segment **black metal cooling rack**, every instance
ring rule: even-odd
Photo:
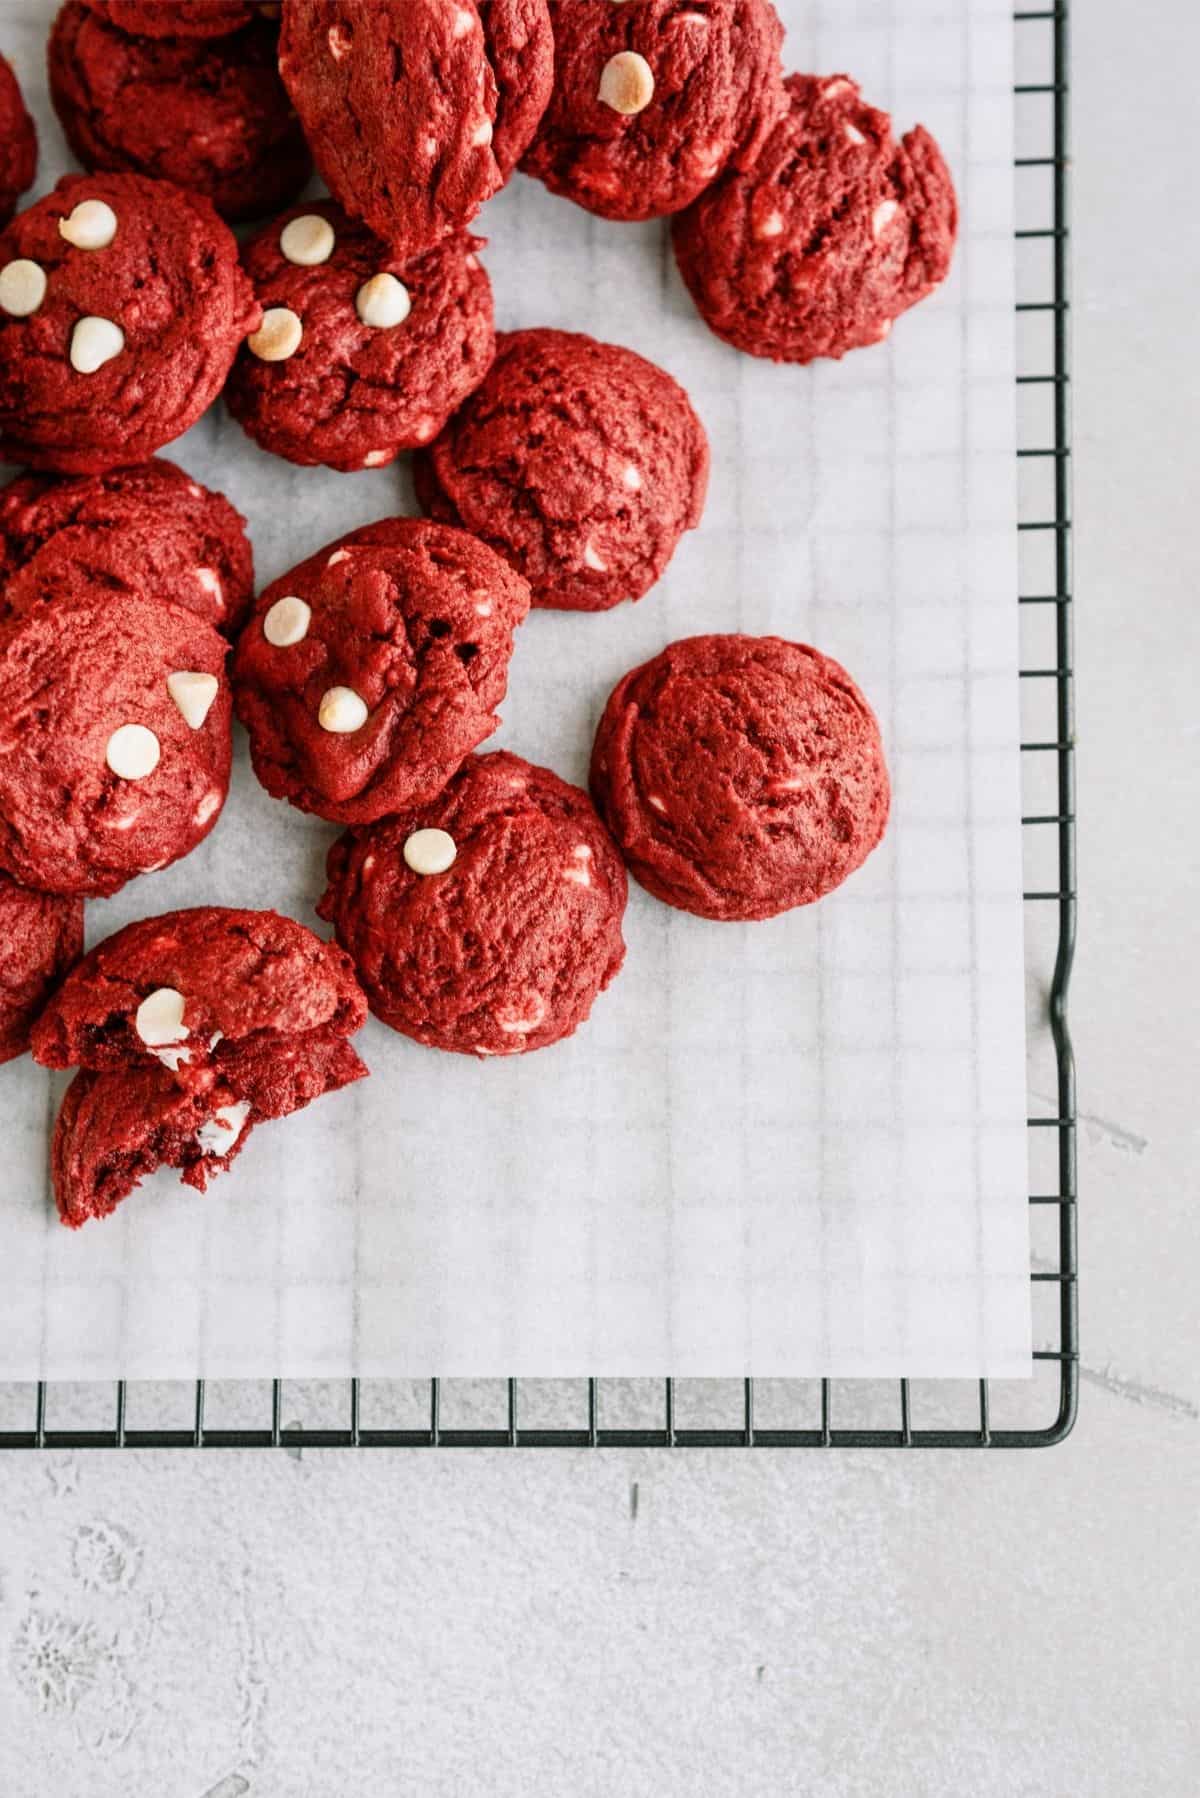
[[[1068,295],[1068,13],[1067,3],[1016,11],[1018,154],[1018,388],[1021,475],[1023,806],[1026,871],[1027,976],[1035,1008],[1034,1032],[1049,1019],[1047,1086],[1053,1094],[1030,1090],[1045,1109],[1029,1118],[1036,1379],[1031,1383],[912,1381],[341,1381],[293,1388],[279,1381],[214,1387],[204,1381],[154,1388],[151,1425],[139,1421],[147,1393],[140,1386],[6,1389],[0,1449],[282,1447],[294,1453],[322,1447],[747,1447],[1032,1448],[1060,1443],[1073,1427],[1078,1394],[1076,1099],[1067,1002],[1076,931]]]

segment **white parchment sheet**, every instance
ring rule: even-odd
[[[965,225],[951,282],[874,349],[804,370],[741,357],[706,333],[675,274],[665,226],[602,223],[520,177],[483,214],[500,324],[579,328],[633,347],[669,368],[688,388],[712,438],[713,476],[705,520],[645,601],[598,617],[536,612],[519,633],[502,731],[494,740],[583,782],[594,724],[616,678],[676,637],[710,630],[773,632],[814,643],[846,664],[880,714],[896,801],[885,845],[825,903],[759,925],[721,925],[678,914],[631,887],[627,968],[573,1040],[529,1057],[479,1063],[422,1049],[372,1021],[357,1041],[374,1077],[254,1136],[235,1169],[202,1198],[160,1174],[108,1220],[71,1234],[58,1225],[47,1186],[47,1135],[61,1086],[26,1060],[0,1069],[0,1377],[451,1375],[1026,1375],[1030,1368],[1019,795],[1013,347],[1011,18],[1008,0],[784,0],[788,67],[853,74],[903,130],[922,120],[940,139],[958,183]],[[332,830],[264,797],[239,742],[232,796],[213,838],[187,861],[89,907],[89,942],[134,918],[201,901],[283,909],[311,923]],[[262,583],[346,529],[413,505],[406,469],[347,475],[295,468],[254,449],[219,406],[168,453],[248,514]],[[40,192],[69,164],[44,91],[45,6],[0,4],[0,46],[13,57],[41,132]]]

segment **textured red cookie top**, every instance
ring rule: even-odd
[[[182,1084],[165,1069],[148,1066],[111,1072],[82,1072],[70,1083],[59,1113],[51,1149],[52,1178],[60,1219],[71,1228],[110,1213],[146,1175],[163,1166],[178,1168],[185,1183],[203,1192],[211,1178],[227,1170],[259,1122],[288,1115],[314,1100],[365,1076],[368,1071],[349,1043],[339,1040],[298,1042],[276,1047],[269,1087],[244,1077],[243,1067],[228,1077],[225,1070],[215,1071],[207,1082]]]
[[[254,771],[270,793],[335,822],[364,822],[432,799],[467,755],[497,727],[515,629],[529,610],[528,587],[488,546],[463,533],[425,520],[389,519],[353,532],[285,574],[263,593],[236,649],[237,714],[249,731]]]
[[[374,1012],[393,1028],[434,1047],[482,1056],[513,1054],[544,1047],[574,1032],[621,967],[625,953],[621,929],[628,888],[622,863],[586,794],[545,769],[503,752],[469,758],[437,801],[419,810],[346,834],[329,852],[329,887],[319,907],[353,957]]]
[[[91,472],[144,459],[193,424],[220,389],[241,339],[260,322],[250,285],[238,262],[236,240],[206,200],[172,185],[129,174],[66,175],[55,189],[16,218],[0,239],[0,449],[7,459],[69,472]]]
[[[948,274],[957,230],[957,210],[952,178],[932,137],[920,126],[896,143],[888,115],[862,103],[857,86],[844,75],[823,79],[793,74],[786,83],[791,106],[751,169],[722,179],[674,224],[674,243],[681,273],[708,325],[737,348],[778,361],[805,362],[878,342],[888,334],[894,319],[933,290]]]
[[[596,737],[591,768],[592,792],[635,877],[654,895],[686,911],[721,920],[765,918],[817,899],[843,882],[880,842],[887,821],[890,791],[878,725],[865,699],[841,667],[812,648],[771,637],[710,635],[681,640],[623,678],[609,699]]]
[[[239,629],[253,597],[253,560],[244,519],[222,495],[201,486],[175,464],[159,459],[103,474],[68,477],[21,475],[0,492],[0,622],[37,601],[52,601],[77,592],[81,582],[118,593],[136,593],[173,600],[227,633]]]
[[[217,37],[235,31],[252,20],[259,13],[259,0],[195,0],[83,0],[92,12],[126,33],[148,37],[191,38]]]
[[[231,412],[262,447],[299,464],[323,464],[346,471],[388,463],[400,451],[429,441],[483,377],[495,352],[491,284],[476,254],[480,241],[461,233],[406,262],[332,202],[295,209],[265,229],[243,249],[243,262],[266,314],[284,307],[298,319],[303,332],[295,352],[280,360],[266,360],[244,345],[225,391]]]
[[[224,670],[227,645],[217,632],[193,613],[166,600],[90,588],[47,605],[32,604],[0,627],[0,866],[26,885],[61,893],[111,895],[135,875],[165,866],[190,852],[213,827],[227,792],[231,754],[231,698]]]
[[[130,36],[78,0],[68,0],[56,17],[48,48],[49,89],[74,154],[87,168],[127,171],[164,178],[208,197],[222,216],[233,220],[262,216],[287,204],[309,179],[313,164],[301,128],[278,74],[278,31],[262,16],[231,36]]]
[[[280,70],[306,131],[321,173],[335,198],[404,257],[414,256],[470,222],[481,204],[502,185],[533,129],[549,90],[552,61],[548,17],[542,0],[493,0],[483,8],[469,0],[286,0],[280,49]],[[497,69],[504,78],[503,111]]]
[[[663,216],[685,207],[729,166],[748,167],[785,106],[780,55],[784,30],[769,0],[638,0],[638,4],[580,4],[578,0],[553,0],[551,8],[555,45],[555,78],[552,98],[522,168],[555,191],[606,217],[629,220]]]
[[[459,524],[492,545],[529,581],[536,605],[598,611],[644,595],[662,574],[682,534],[699,523],[706,495],[709,463],[707,437],[684,391],[667,373],[630,350],[572,333],[535,328],[499,336],[495,363],[481,386],[416,463],[417,492],[422,504],[434,516]]]
[[[83,902],[76,898],[64,898],[28,890],[0,873],[0,1063],[23,1053],[29,1046],[31,1027],[56,985],[83,952]]]
[[[35,177],[37,160],[37,140],[35,126],[25,106],[17,79],[8,60],[0,55],[0,227],[6,225],[14,213],[19,196],[31,185]]]
[[[327,1041],[352,1035],[365,1020],[366,1005],[347,955],[296,921],[274,912],[203,906],[134,922],[95,947],[69,976],[35,1028],[34,1058],[48,1067],[127,1068],[164,1063],[185,1083],[207,1069],[245,1068],[250,1051],[261,1051],[264,1069],[277,1059],[282,1043]],[[255,1083],[266,1088],[265,1071]]]

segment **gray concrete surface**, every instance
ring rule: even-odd
[[[1196,1698],[1200,1399],[1195,1322],[1198,804],[1196,666],[1200,666],[1196,312],[1195,103],[1200,17],[1184,0],[1089,0],[1076,22],[1076,402],[1083,939],[1073,1014],[1081,1059],[1084,1388],[1079,1429],[1060,1451],[1011,1457],[599,1456],[12,1457],[0,1462],[0,1609],[11,1662],[0,1670],[0,1791],[65,1798],[423,1794],[868,1794],[1181,1796],[1197,1789]]]

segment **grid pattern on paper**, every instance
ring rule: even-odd
[[[381,1399],[381,1389],[364,1385],[361,1395],[358,1387],[353,1388],[350,1430],[346,1431],[344,1415],[339,1415],[338,1423],[325,1430],[315,1427],[314,1439],[391,1439],[418,1440],[441,1439],[535,1440],[545,1436],[557,1436],[565,1429],[573,1439],[602,1439],[625,1439],[628,1435],[640,1439],[686,1440],[694,1438],[730,1440],[738,1439],[772,1440],[784,1435],[797,1438],[826,1440],[855,1435],[851,1413],[839,1405],[838,1416],[849,1416],[852,1422],[839,1428],[837,1422],[830,1423],[830,1397],[827,1383],[820,1387],[820,1416],[809,1430],[786,1429],[773,1423],[777,1398],[776,1383],[758,1381],[755,1411],[751,1411],[751,1394],[748,1385],[738,1400],[746,1409],[736,1422],[726,1422],[719,1426],[693,1428],[679,1421],[680,1397],[685,1389],[667,1389],[665,1425],[654,1425],[645,1416],[625,1419],[621,1414],[622,1407],[636,1404],[638,1393],[615,1382],[604,1382],[602,1394],[593,1383],[587,1383],[587,1423],[583,1425],[576,1421],[568,1428],[563,1420],[562,1409],[572,1389],[582,1403],[583,1384],[574,1389],[566,1386],[552,1388],[540,1382],[522,1382],[524,1402],[519,1402],[517,1388],[508,1386],[506,1399],[503,1385],[479,1389],[478,1405],[465,1395],[470,1389],[443,1387],[440,1406],[437,1386],[430,1392],[426,1382],[426,1400],[422,1401],[411,1392],[405,1417],[377,1418],[364,1424],[362,1416],[363,1398],[369,1394],[375,1400]],[[818,1141],[823,1156],[828,1154],[828,1140],[851,1115],[846,1094],[853,1094],[856,1099],[867,1093],[869,1106],[878,1106],[882,1116],[884,1104],[895,1107],[895,1056],[885,1053],[899,1041],[907,1041],[910,1028],[920,1033],[932,1030],[931,1016],[916,989],[905,999],[902,982],[891,978],[892,1002],[890,1013],[882,1024],[877,1018],[878,1032],[875,1038],[863,1035],[861,1021],[867,1008],[874,1015],[877,1008],[871,1001],[873,977],[881,972],[878,943],[881,935],[870,916],[872,906],[877,911],[891,902],[887,895],[855,893],[854,906],[863,913],[862,918],[851,917],[849,904],[843,908],[846,918],[830,909],[828,926],[822,921],[819,963],[822,971],[815,993],[807,994],[808,1001],[815,1004],[823,1025],[828,1024],[828,1033],[823,1039],[825,1050],[817,1059],[821,1065],[816,1076],[815,1095],[810,1093]],[[912,764],[909,770],[900,769],[898,785],[903,792],[906,782],[915,787],[921,776],[922,769],[930,765],[927,758],[936,754],[938,734],[943,734],[955,715],[953,694],[957,682],[957,698],[964,708],[964,714],[974,728],[980,718],[986,718],[987,694],[983,694],[977,711],[972,684],[975,671],[969,660],[973,647],[974,619],[969,630],[959,633],[969,641],[958,645],[958,652],[963,658],[961,674],[952,654],[948,651],[932,666],[928,666],[918,657],[911,667],[905,662],[910,642],[920,638],[919,622],[902,615],[886,646],[889,674],[893,676],[888,686],[890,706],[883,708],[885,728],[893,745],[893,762],[897,761],[895,750],[898,736],[901,759],[907,757]],[[955,981],[970,965],[968,936],[968,955],[964,961],[962,942],[956,943],[953,934],[953,919],[961,881],[961,865],[949,862],[926,865],[923,853],[926,844],[920,842],[907,869],[902,857],[889,872],[900,900],[892,906],[893,915],[891,937],[893,956],[899,958],[892,966],[914,967],[917,973],[936,977],[940,988],[936,1012],[937,1030],[947,1029],[953,1042],[955,1031],[963,1028],[961,1004],[956,1008]],[[883,577],[894,579],[900,588],[914,569],[934,567],[934,576],[929,591],[919,596],[932,608],[940,608],[939,626],[951,622],[952,606],[952,582],[949,562],[941,568],[930,554],[930,515],[947,496],[948,489],[942,488],[940,501],[936,492],[939,476],[938,463],[944,459],[936,444],[947,441],[939,436],[920,446],[921,470],[914,479],[904,480],[902,464],[909,448],[918,448],[912,434],[928,427],[923,410],[917,423],[904,424],[905,408],[904,397],[905,371],[902,365],[888,370],[888,413],[894,432],[898,421],[906,449],[901,453],[901,469],[893,462],[888,495],[889,521],[903,520],[898,540],[893,536],[887,550],[892,564]],[[717,1012],[734,998],[748,1008],[746,1015],[754,1021],[755,1030],[750,1033],[756,1045],[765,1039],[767,1053],[771,1047],[770,1029],[777,1022],[780,1009],[778,983],[772,988],[772,970],[767,956],[760,962],[747,955],[739,966],[724,971],[724,984],[718,996]],[[822,566],[818,555],[813,556],[813,570],[804,598],[808,618],[818,620],[805,626],[810,634],[850,662],[870,692],[872,681],[864,652],[857,664],[836,638],[831,642],[831,634],[844,629],[848,638],[862,625],[834,615],[847,610],[844,594],[838,596],[836,582],[821,583]],[[779,551],[778,537],[787,533],[773,533],[769,523],[756,518],[755,505],[761,502],[761,489],[747,504],[744,492],[738,502],[738,511],[749,514],[749,523],[745,525],[740,539],[724,550],[732,567],[738,567],[740,558],[745,555],[747,543],[753,543],[755,576],[759,575],[770,555],[772,544]],[[853,404],[862,406],[861,418],[865,421],[871,413],[870,383],[863,383],[862,398],[855,392],[857,380],[847,380],[844,388],[838,387],[836,381],[843,371],[830,371],[835,383],[830,396],[822,401],[821,414],[826,415],[844,404],[843,426]],[[989,820],[986,808],[989,793],[994,802],[995,786],[988,787],[986,777],[981,777],[982,786],[973,778],[965,782],[962,800],[965,817],[975,817],[985,827],[1002,828],[1002,808],[998,808],[996,820]],[[738,620],[747,628],[783,628],[770,608],[774,602],[771,595],[761,595],[757,580],[755,590],[748,598],[742,585],[744,616]],[[823,1272],[830,1276],[821,1290],[829,1297],[819,1312],[821,1330],[828,1333],[831,1316],[836,1317],[839,1293],[838,1280],[845,1277],[847,1271],[839,1263],[838,1244],[827,1245],[834,1251]],[[691,962],[686,944],[670,948],[670,954],[679,956],[677,963],[669,964],[676,982],[682,982],[686,990],[695,981],[709,979],[711,965],[702,956]],[[856,490],[852,490],[849,534],[853,539],[879,529],[877,517],[870,509],[876,502],[873,497],[860,497]],[[717,1233],[716,1238],[702,1248],[700,1271],[717,1265],[730,1246],[728,1238],[719,1234],[727,1226],[720,1214],[720,1206],[714,1202],[712,1224]],[[824,553],[830,557],[829,573],[835,573],[842,564],[845,552],[837,540],[836,525],[845,520],[824,520],[836,528],[810,532],[809,536],[821,538]],[[846,1182],[846,1191],[857,1194],[862,1174],[852,1159],[838,1152],[833,1156],[832,1171],[835,1177]],[[274,1390],[271,1434],[287,1436],[287,1388]],[[1053,384],[1055,395],[1060,393],[1063,373],[1060,344],[1056,349],[1054,371],[1047,375],[1025,375],[1026,386],[1036,386],[1044,380]],[[458,1404],[465,1403],[467,1421],[460,1430],[453,1422],[445,1423],[445,1396],[451,1391],[456,1392]],[[935,115],[933,100],[923,107],[914,104],[910,111],[922,110],[932,124],[937,119],[937,129],[950,150],[957,169],[951,133],[947,130],[943,116]],[[912,1434],[911,1395],[906,1384],[901,1393],[901,1439]],[[930,844],[944,837],[946,817],[935,810],[927,819],[917,816],[917,822],[930,825]],[[1054,597],[1056,614],[1062,618],[1065,600],[1064,581],[1059,577],[1052,583],[1053,591],[1040,595],[1028,593],[1030,599]],[[749,1115],[750,1133],[757,1135],[761,1129],[770,1132],[775,1123],[769,1104],[765,1116]],[[956,1174],[947,1177],[947,1187],[955,1177],[969,1185],[973,1175],[967,1161],[960,1156],[953,1164]],[[903,898],[909,890],[921,903],[913,908],[911,922],[906,925],[897,922],[903,912]],[[927,381],[914,343],[913,354],[915,358],[908,371],[910,379],[918,383]],[[491,1400],[487,1395],[499,1391],[507,1415],[497,1421],[490,1410]],[[804,1094],[805,1056],[799,1054],[796,1058],[796,1089]],[[927,1126],[931,1132],[944,1125],[946,1116],[934,1105]],[[697,1385],[687,1389],[694,1394],[705,1392],[714,1402],[726,1389]],[[1060,505],[1055,514],[1057,526],[1053,540],[1062,544],[1065,525],[1063,510]],[[185,1434],[191,1439],[203,1434],[203,1420],[198,1412]],[[839,474],[850,465],[836,463],[836,455],[845,446],[836,439],[826,446],[835,459],[832,465],[839,468]],[[803,1005],[806,999],[801,971],[795,994],[789,986],[788,996]],[[846,1056],[856,1058],[848,1076],[835,1067],[831,1077],[831,1067]],[[991,1429],[986,1412],[981,1419],[982,1435],[1000,1439],[1004,1432]],[[786,627],[802,635],[796,611],[788,610]],[[1045,823],[1060,828],[1066,821],[1060,813],[1046,812]],[[702,412],[709,416],[709,403],[699,383],[694,383]],[[1056,1353],[1070,1357],[1066,1342],[1066,1289],[1063,1285],[1064,1346]],[[702,628],[706,621],[690,625],[682,621],[677,626],[672,615],[671,629],[663,632],[664,637],[675,629]],[[1056,199],[1055,224],[1049,227],[1037,227],[1049,234],[1062,229],[1057,210],[1062,200]],[[881,78],[871,91],[893,102],[895,97],[889,88],[884,97],[884,84]],[[905,700],[904,691],[906,683],[910,689],[918,682],[924,683],[914,699]],[[713,568],[713,544],[705,543],[705,569]],[[196,1242],[207,1254],[211,1246],[211,1234],[206,1232]],[[982,864],[968,861],[968,869],[987,868],[988,849],[985,841]],[[771,454],[786,453],[786,444],[776,446],[762,458],[771,468]],[[747,1097],[756,1097],[759,1090],[751,1069]],[[760,446],[763,441],[759,429],[761,417],[755,414],[753,436]],[[796,1053],[789,1038],[778,1045],[780,1053]],[[901,1093],[903,1104],[910,1105],[914,1090],[904,1086]],[[278,1257],[279,1245],[276,1241],[276,1267],[289,1268],[285,1247],[281,1264]],[[207,1440],[219,1440],[222,1434],[220,1423],[208,1433]],[[1060,428],[1056,438],[1056,447],[1060,456],[1066,447]],[[739,394],[736,404],[737,417],[744,417],[744,396]],[[851,1020],[851,1028],[842,1040],[842,1013]],[[1059,653],[1056,668],[1044,672],[1063,674],[1063,655]],[[620,1056],[618,1051],[611,1074],[615,1080],[620,1074]],[[1054,884],[1061,889],[1066,876],[1062,871],[1060,854],[1060,868]],[[899,1254],[904,1248],[904,1236],[901,1232],[893,1245]],[[242,1243],[235,1243],[229,1257],[231,1262],[238,1258]],[[737,467],[728,471],[736,484],[743,465],[739,462]],[[861,609],[865,589],[855,593],[855,608]],[[747,465],[751,466],[761,458],[747,450]],[[969,1104],[960,1093],[954,1102],[969,1110]],[[46,1426],[44,1409],[39,1408],[39,1423],[43,1431]],[[536,753],[526,735],[519,745]],[[853,509],[861,503],[866,515],[859,519]],[[121,1285],[120,1274],[109,1271],[115,1286]],[[1064,1139],[1064,1132],[1055,1122],[1055,1138]],[[918,1138],[911,1152],[919,1156],[922,1145]],[[719,394],[712,395],[712,410],[719,407]],[[922,491],[927,478],[932,485],[931,495]],[[703,1035],[704,1025],[698,1038],[701,1048],[709,1040]],[[636,1081],[629,1081],[631,1098],[636,1096]],[[969,345],[970,332],[963,328],[964,347]],[[982,672],[984,684],[993,672],[985,667]],[[609,334],[617,338],[622,334],[617,328],[609,327]],[[794,559],[788,558],[784,566],[790,571],[794,569]],[[997,753],[995,772],[999,772],[1003,756]],[[997,912],[1003,902],[1002,894],[998,893],[995,901]],[[864,55],[855,66],[864,70],[867,65]],[[688,1056],[684,1053],[682,1074],[686,1077]],[[968,268],[973,262],[974,246],[970,244]],[[677,586],[670,595],[669,603],[676,604]],[[943,417],[950,422],[950,406],[948,401]],[[554,690],[549,688],[544,696],[552,703]],[[655,353],[654,348],[641,340],[639,346]],[[798,1400],[804,1390],[798,1385],[793,1389]],[[698,1180],[705,1178],[704,1170],[696,1167]],[[1043,1356],[1053,1355],[1054,1351],[1043,1348],[1040,1352]],[[426,1416],[423,1411],[424,1403],[433,1406]],[[915,609],[918,599],[914,594],[909,602]],[[125,1432],[124,1409],[119,1430]],[[1059,730],[1051,734],[1060,741],[1063,733]],[[1061,903],[1061,890],[1051,895]],[[251,1303],[256,1302],[257,1296],[251,1287]],[[739,1108],[739,1116],[747,1118],[745,1108]],[[868,1388],[858,1387],[860,1399]],[[113,1268],[120,1266],[118,1258],[114,1255]],[[976,917],[972,922],[976,929],[981,928]],[[833,540],[831,549],[826,544],[826,537]],[[618,1102],[616,1115],[624,1115]],[[839,486],[838,502],[840,506],[842,490]],[[873,9],[860,9],[860,16]],[[914,1107],[907,1115],[918,1115]],[[1050,20],[1056,31],[1059,22]],[[892,671],[898,671],[902,678],[897,679]],[[968,493],[963,503],[971,504]],[[906,545],[904,539],[910,536],[913,540]],[[196,1306],[197,1313],[202,1313],[203,1306]],[[646,1389],[639,1389],[644,1401]],[[632,653],[621,660],[634,659]],[[742,1145],[742,1154],[748,1153],[746,1146]],[[965,347],[964,355],[974,353]],[[909,1272],[901,1261],[902,1272]],[[1026,302],[1038,306],[1045,302]],[[769,1166],[769,1151],[764,1158]],[[664,351],[663,360],[671,360]],[[200,473],[198,461],[192,461]],[[321,1173],[328,1172],[327,1162]],[[986,918],[982,928],[989,928]],[[944,1097],[939,1087],[938,1099]],[[1065,1106],[1058,1115],[1065,1116]],[[972,854],[978,853],[973,843]],[[675,1360],[667,1365],[680,1365]],[[752,378],[757,371],[748,371]],[[738,1120],[729,1119],[730,1126]],[[761,995],[756,999],[756,987]],[[605,1080],[610,1075],[606,1067]],[[610,1411],[610,1403],[617,1408]],[[668,304],[674,303],[668,295]],[[905,89],[906,108],[908,94]],[[851,1279],[855,1271],[851,1266]]]

